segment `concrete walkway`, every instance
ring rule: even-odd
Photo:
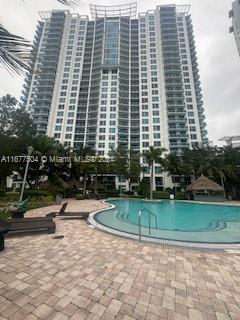
[[[209,320],[213,319],[222,320],[230,319],[235,320],[240,320],[240,254],[232,253],[205,252],[148,244],[139,245],[136,241],[116,237],[91,228],[82,220],[62,220],[58,218],[56,222],[58,235],[64,235],[63,239],[55,239],[53,235],[41,235],[7,238],[5,251],[0,253],[0,320],[35,320],[39,319],[50,320],[70,320],[92,319],[110,320],[114,319],[123,320],[140,319],[153,320]],[[85,200],[71,203],[72,210],[84,211],[94,210],[104,205],[100,202],[92,200]],[[32,216],[44,210],[38,209],[28,213]],[[53,208],[44,209],[51,212]]]

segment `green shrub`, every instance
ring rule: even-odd
[[[34,198],[38,199],[40,198],[49,197],[50,195],[50,193],[48,191],[44,190],[33,190],[29,189],[24,191],[24,198],[30,198],[30,199]]]
[[[6,195],[6,190],[2,189],[0,189],[0,197],[5,197]]]
[[[185,200],[185,194],[180,192],[177,192],[175,196],[175,199],[178,200]]]
[[[106,190],[104,191],[104,195],[107,197],[119,197],[119,190],[114,189],[112,190]]]
[[[129,196],[133,196],[134,194],[134,192],[132,191],[125,191],[124,194]]]
[[[40,208],[52,205],[52,204],[56,204],[52,201],[32,201],[28,204],[27,209],[27,210],[31,210],[33,209]]]
[[[79,200],[90,199],[90,196],[86,194],[85,195],[81,194],[76,194],[76,200]]]
[[[4,220],[7,220],[10,216],[7,210],[0,210],[0,218]]]
[[[7,202],[14,202],[19,200],[19,196],[20,196],[19,192],[7,192],[4,198],[3,199]]]
[[[63,192],[64,194],[64,198],[73,198],[74,196],[74,190],[72,189],[67,188],[63,190],[65,191]]]
[[[149,181],[148,181],[145,179],[144,179],[140,182],[138,190],[138,194],[144,198],[148,198],[149,197],[150,189],[149,185]]]
[[[166,187],[165,192],[168,192],[170,194],[174,194],[174,190],[171,188],[167,188]]]
[[[153,194],[153,199],[169,199],[169,197],[170,197],[168,192],[160,191],[154,191]]]

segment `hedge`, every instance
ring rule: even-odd
[[[160,191],[154,191],[153,194],[153,199],[169,199],[170,197],[169,193],[168,192]]]

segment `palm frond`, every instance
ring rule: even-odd
[[[0,24],[0,65],[4,66],[9,72],[13,72],[19,74],[19,75],[23,74],[25,70],[29,70],[28,63],[31,51],[31,46],[30,42],[26,40],[22,37],[15,35],[11,33]]]

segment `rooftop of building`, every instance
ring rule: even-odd
[[[145,12],[139,12],[138,14],[137,7],[137,2],[130,2],[132,3],[125,4],[108,6],[92,4],[89,4],[90,11],[92,20],[95,20],[99,18],[114,17],[129,17],[134,20],[138,15],[141,16],[148,14],[154,14],[156,9],[152,9]],[[188,15],[191,7],[190,5],[182,5],[169,4],[165,5],[160,5],[155,8],[159,9],[165,7],[175,7],[177,13],[182,14]],[[51,15],[52,11],[42,11],[39,13],[41,20],[49,19]],[[86,15],[80,15],[77,13],[72,13],[72,16],[80,17],[85,18],[89,17]],[[61,12],[70,13],[70,10],[52,10],[55,12]]]

